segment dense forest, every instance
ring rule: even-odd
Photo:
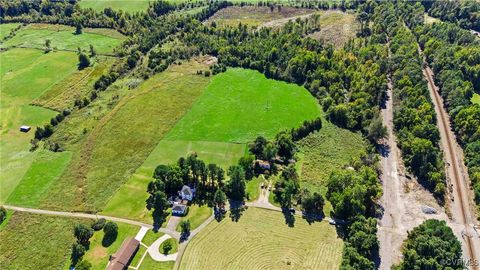
[[[448,22],[454,23],[461,27],[465,29],[472,29],[480,32],[480,2],[473,0],[466,0],[464,1],[422,1],[422,3],[426,9],[429,15],[433,17],[438,18],[443,21]]]

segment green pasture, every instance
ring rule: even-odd
[[[1,132],[0,137],[0,164],[0,183],[2,187],[0,194],[0,203],[4,203],[23,177],[39,152],[30,152],[30,140],[34,137],[34,128],[43,125],[58,113],[41,107],[29,105],[31,101],[48,91],[51,87],[76,70],[77,57],[75,53],[59,51],[46,54],[39,50],[33,49],[11,49],[0,54],[0,74],[2,83],[0,97]],[[23,133],[18,130],[21,125],[30,125],[33,129],[29,133]]]
[[[7,225],[0,230],[0,239],[2,239],[0,246],[0,264],[2,269],[19,269],[26,270],[49,269],[62,269],[64,265],[69,265],[70,261],[70,249],[75,240],[73,234],[74,223],[80,223],[90,224],[88,220],[42,215],[37,215],[21,212],[14,212]]]
[[[237,68],[232,68],[223,73],[216,75],[204,93],[187,114],[183,117],[166,137],[169,140],[196,141],[212,141],[246,143],[254,140],[257,136],[262,135],[267,138],[272,139],[279,131],[300,126],[306,120],[314,119],[320,115],[320,111],[316,101],[307,90],[297,85],[269,79],[262,74],[256,71]]]
[[[193,238],[186,248],[178,269],[194,269],[198,270],[207,269],[339,269],[342,255],[343,242],[337,235],[335,228],[325,221],[309,224],[303,219],[297,218],[292,228],[285,224],[284,216],[279,212],[251,207],[245,211],[236,223],[227,217],[220,222],[214,221]]]
[[[0,41],[2,40],[9,35],[11,31],[20,25],[20,23],[9,23],[5,24],[0,24]]]
[[[97,11],[102,11],[107,7],[111,8],[115,10],[122,10],[129,13],[133,13],[147,10],[150,0],[80,0],[80,7],[85,8],[92,8]]]
[[[22,29],[12,38],[0,45],[0,47],[13,47],[11,46],[43,49],[47,39],[51,41],[51,48],[62,50],[67,50],[76,51],[78,47],[84,50],[89,50],[89,46],[91,45],[96,49],[97,53],[112,53],[114,48],[120,45],[124,38],[117,33],[109,34],[114,30],[84,30],[82,34],[74,34],[75,28],[62,25],[45,25],[41,24],[37,25],[33,24]],[[75,62],[74,63],[78,62],[78,58]]]
[[[247,200],[250,201],[256,201],[258,198],[260,194],[260,187],[261,183],[265,181],[265,180],[262,175],[261,177],[256,177],[248,181],[246,184]]]
[[[56,181],[65,168],[71,157],[72,152],[62,152],[56,153],[41,149],[37,154],[35,159],[32,163],[23,177],[14,190],[7,199],[7,203],[13,205],[17,205],[29,207],[37,207],[41,200],[48,192],[49,187]]]

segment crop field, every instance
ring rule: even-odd
[[[118,227],[118,233],[117,237],[114,242],[107,246],[102,242],[104,235],[103,230],[99,231],[96,231],[90,240],[90,244],[89,248],[83,258],[87,260],[92,264],[92,270],[101,270],[105,269],[108,263],[109,256],[115,253],[120,247],[123,242],[126,238],[134,238],[141,227],[121,223],[117,223]]]
[[[219,27],[231,26],[235,26],[240,23],[252,26],[259,26],[265,23],[278,20],[311,14],[315,12],[314,10],[310,9],[287,7],[283,7],[280,9],[276,8],[272,10],[268,7],[260,6],[245,6],[241,7],[237,6],[232,6],[220,10],[206,21],[208,23],[215,22]]]
[[[27,270],[46,269],[62,269],[70,260],[70,251],[71,245],[75,242],[73,234],[73,228],[75,223],[81,222],[89,224],[86,220],[30,214],[19,212],[14,212],[8,223],[0,232],[0,238],[3,242],[0,246],[0,264],[3,269],[23,269]]]
[[[196,152],[200,158],[208,163],[217,162],[225,168],[237,162],[239,158],[245,154],[247,143],[254,140],[256,136],[261,134],[271,139],[281,130],[297,127],[305,120],[313,119],[320,114],[320,110],[315,99],[303,88],[296,85],[268,79],[257,71],[235,68],[214,76],[198,100],[148,156],[145,161],[135,172],[126,184],[119,189],[104,209],[104,213],[128,217],[134,217],[144,220],[150,218],[145,206],[145,201],[147,197],[146,186],[150,182],[153,171],[157,165],[173,163],[181,156]]]
[[[84,50],[88,50],[91,44],[99,54],[109,53],[113,53],[113,48],[118,46],[123,41],[124,37],[114,30],[100,29],[84,29],[82,34],[74,34],[75,28],[67,26],[61,25],[31,24],[23,28],[12,38],[0,45],[0,47],[23,47],[43,49],[47,39],[51,41],[51,48],[61,50],[67,50],[76,51],[78,47]]]
[[[474,93],[471,100],[472,103],[479,104],[480,106],[480,94]]]
[[[317,222],[310,225],[303,219],[296,219],[294,228],[287,226],[282,213],[255,208],[248,208],[237,223],[226,217],[221,223],[212,222],[194,238],[187,246],[180,265],[180,269],[307,269],[339,269],[343,245],[342,240],[337,237],[334,227],[325,222]]]
[[[328,10],[326,11],[320,11],[320,30],[310,35],[313,39],[314,38],[318,40],[323,40],[324,42],[333,44],[337,47],[341,47],[350,39],[355,37],[356,33],[360,26],[356,19],[356,15],[352,11],[344,12],[337,10]]]
[[[0,41],[1,41],[10,34],[11,31],[16,28],[20,25],[22,25],[19,23],[10,23],[6,24],[0,24]]]
[[[49,121],[51,117],[55,116],[57,112],[36,106],[29,106],[30,102],[50,89],[54,85],[76,70],[77,57],[75,53],[59,51],[46,54],[39,50],[33,49],[13,49],[0,53],[0,74],[2,82],[2,86],[0,106],[1,122],[2,127],[0,145],[2,150],[0,154],[0,161],[2,165],[0,169],[0,176],[2,188],[0,196],[0,203],[4,202],[12,192],[23,177],[39,152],[29,152],[30,146],[29,142],[33,137],[33,131],[26,133],[20,133],[18,129],[20,125],[39,126]]]

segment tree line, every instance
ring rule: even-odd
[[[453,1],[420,1],[425,8],[430,16],[441,19],[440,20],[457,24],[460,27],[466,29],[472,29],[480,32],[480,4],[478,1],[470,0],[457,0]]]

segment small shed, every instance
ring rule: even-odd
[[[269,162],[267,161],[260,160],[256,160],[255,163],[258,164],[259,167],[266,170],[270,170],[271,167]]]
[[[26,125],[22,125],[20,128],[20,131],[23,132],[27,133],[28,132],[31,130],[31,127]]]
[[[187,206],[183,204],[175,203],[174,203],[172,207],[172,214],[180,216],[182,216],[186,214]]]

